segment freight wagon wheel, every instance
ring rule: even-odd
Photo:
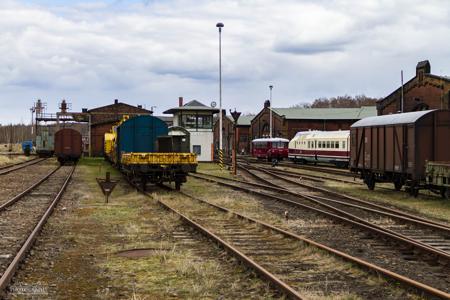
[[[450,198],[450,188],[443,187],[441,190],[441,194],[442,198],[447,199],[445,200],[449,200]]]
[[[181,189],[182,182],[180,180],[176,180],[175,183],[175,189],[178,191],[182,190]]]
[[[367,173],[365,176],[364,182],[365,182],[369,190],[374,190],[376,181],[375,182],[375,177],[373,173]]]
[[[396,191],[400,191],[403,185],[404,185],[404,181],[401,179],[394,179],[394,186]]]
[[[419,188],[418,190],[414,185],[410,187],[409,190],[409,194],[415,198],[418,197],[419,192]]]

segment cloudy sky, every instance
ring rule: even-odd
[[[95,1],[43,0],[0,0],[0,123],[30,121],[29,109],[38,97],[47,103],[49,112],[54,111],[62,98],[71,102],[73,111],[109,104],[116,98],[131,104],[141,104],[148,108],[156,106],[156,115],[177,104],[179,95],[187,100],[196,99],[208,104],[212,101],[218,101],[218,33],[215,24],[220,21],[225,24],[222,37],[223,51],[223,106],[249,112],[258,112],[269,93],[268,84],[274,84],[273,101],[275,107],[286,107],[294,104],[309,102],[318,97],[364,94],[376,97],[385,96],[400,84],[400,69],[404,70],[406,80],[414,75],[416,62],[429,58],[433,74],[450,75],[450,6],[447,0],[407,0],[403,1],[383,0],[307,0],[303,1],[263,0],[208,1],[196,0],[99,0]]]

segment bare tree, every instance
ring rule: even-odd
[[[357,95],[353,97],[348,95],[343,96],[333,97],[329,98],[323,97],[315,99],[311,104],[297,104],[291,107],[294,108],[358,108],[364,106],[374,106],[378,100],[382,98],[376,98],[370,97],[363,95]]]
[[[4,144],[9,143],[20,143],[26,140],[31,140],[32,138],[31,129],[31,125],[19,124],[11,124],[7,125],[0,125],[0,143]]]

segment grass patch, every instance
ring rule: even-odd
[[[233,176],[228,168],[228,166],[224,165],[224,169],[220,170],[219,164],[213,163],[199,163],[197,169],[198,172],[200,172],[212,175],[219,176],[227,178],[233,178]]]
[[[193,244],[186,245],[173,237],[174,232],[183,231],[183,226],[178,217],[161,208],[156,201],[138,193],[127,185],[123,178],[113,192],[107,205],[102,202],[103,196],[94,177],[104,177],[105,171],[111,171],[112,176],[117,177],[122,176],[102,159],[85,158],[80,161],[80,169],[84,183],[89,191],[84,202],[83,215],[99,224],[101,236],[99,240],[84,238],[86,243],[96,243],[98,252],[107,257],[98,264],[97,268],[108,275],[110,288],[108,296],[119,295],[121,299],[159,299],[184,298],[189,299],[220,298],[227,294],[234,298],[242,298],[248,291],[252,298],[273,299],[273,291],[260,280],[242,267],[234,263],[225,263],[217,258],[225,255],[207,241],[193,237]],[[151,250],[148,256],[137,258],[129,258],[116,255],[119,251],[144,248]],[[166,192],[154,193],[154,197],[165,196]],[[88,236],[88,232],[80,231],[81,235]]]
[[[400,298],[405,298],[405,289],[389,286],[385,279],[376,275],[368,274],[359,267],[312,246],[299,242],[290,243],[298,248],[289,255],[290,261],[304,263],[312,267],[298,275],[301,277],[305,276],[305,282],[296,283],[303,295],[308,299],[361,299],[354,290],[358,290],[358,287],[370,290],[377,289],[386,289],[390,295],[396,295]],[[308,227],[308,229],[326,226],[332,223],[332,220],[322,222],[310,220],[294,219],[286,221],[283,214],[279,214],[269,211],[253,196],[201,180],[191,178],[184,188],[185,192],[253,218],[260,220],[291,232],[295,232],[297,227]],[[171,197],[171,203],[177,203],[177,206],[186,206],[186,200]],[[415,295],[407,294],[407,298],[415,298]],[[268,258],[264,258],[266,263]],[[345,285],[340,287],[340,283]]]
[[[29,160],[30,159],[35,157],[20,155],[0,155],[0,166],[12,164],[14,164]]]

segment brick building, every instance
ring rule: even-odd
[[[418,63],[416,67],[416,75],[403,85],[403,90],[404,107],[403,112],[407,112],[430,109],[450,109],[450,78],[431,74],[431,69],[429,61],[425,60]],[[401,112],[401,94],[402,88],[400,87],[383,99],[377,102],[377,107],[378,115],[383,115]]]
[[[376,115],[376,106],[366,106],[359,108],[273,108],[273,136],[292,139],[298,131],[317,130],[323,130],[327,131],[336,130],[348,130],[351,124],[363,118]],[[266,101],[262,110],[252,119],[250,128],[251,140],[257,138],[265,137],[269,136],[270,124],[269,116],[270,102]]]
[[[241,115],[238,120],[237,127],[237,137],[238,139],[237,150],[239,154],[244,152],[247,155],[250,151],[250,134],[251,120],[256,116],[252,115],[246,116]],[[226,115],[223,119],[223,141],[224,155],[228,156],[231,155],[232,149],[234,132],[233,131],[233,124],[234,122],[231,116]],[[219,121],[218,117],[215,117],[214,130],[214,143],[216,151],[219,147]]]
[[[112,126],[118,122],[125,115],[133,116],[142,115],[151,115],[152,111],[143,108],[139,105],[135,106],[120,102],[116,99],[113,104],[108,105],[88,110],[87,113],[90,117],[91,131],[91,139],[90,152],[91,156],[103,156],[104,152],[104,134],[110,131]]]

